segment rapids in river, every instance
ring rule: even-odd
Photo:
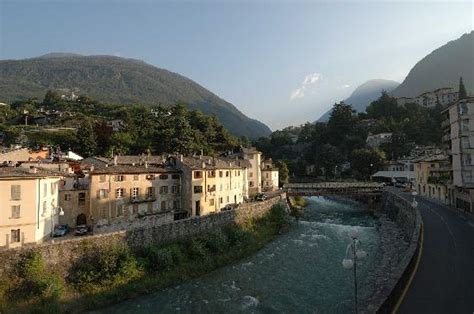
[[[242,313],[349,313],[354,311],[353,271],[344,269],[342,263],[350,238],[349,234],[353,228],[357,230],[364,249],[369,254],[357,268],[359,285],[359,301],[373,293],[364,282],[367,272],[377,263],[374,259],[379,242],[375,221],[363,205],[348,200],[335,198],[312,197],[306,199],[308,204],[303,218],[295,222],[290,231],[278,237],[255,254],[232,265],[224,267],[202,277],[194,279],[183,284],[96,311],[102,313]]]

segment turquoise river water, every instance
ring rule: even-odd
[[[347,200],[313,197],[307,199],[308,203],[304,215],[289,232],[281,236],[257,253],[233,265],[228,266],[178,286],[166,289],[159,292],[123,302],[96,312],[105,313],[238,313],[353,313],[353,272],[342,268],[342,262],[347,246],[350,241],[349,233],[353,228],[358,230],[364,249],[368,252],[368,256],[358,268],[359,288],[359,298],[362,299],[371,293],[363,279],[375,262],[374,258],[379,242],[374,220],[362,205]]]

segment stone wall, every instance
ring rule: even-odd
[[[406,248],[397,259],[396,265],[391,265],[390,269],[384,269],[383,286],[377,287],[377,291],[375,295],[371,297],[366,306],[366,313],[387,313],[391,312],[398,301],[409,280],[410,276],[414,269],[420,248],[422,236],[422,220],[418,209],[413,208],[411,202],[389,191],[384,191],[382,197],[382,204],[378,211],[380,214],[388,217],[394,222],[401,232],[403,239],[399,239],[400,242],[405,242],[402,246]],[[382,252],[390,251],[382,248]],[[387,256],[380,256],[381,260]],[[395,238],[390,241],[397,241]],[[385,245],[392,245],[390,242]],[[381,233],[381,237],[385,236]]]
[[[0,251],[0,278],[4,273],[8,273],[17,263],[21,255],[29,251],[34,251],[38,252],[42,255],[45,262],[52,268],[59,271],[66,277],[70,268],[83,255],[91,250],[98,249],[116,244],[125,244],[133,249],[137,249],[152,244],[158,244],[174,240],[187,238],[197,234],[218,229],[227,226],[235,224],[241,224],[250,219],[261,217],[267,213],[272,206],[280,202],[285,202],[286,195],[284,193],[280,195],[263,202],[242,204],[236,209],[203,216],[190,218],[168,223],[125,231],[120,231],[83,237],[78,237],[61,241],[54,243],[46,243],[28,247]]]

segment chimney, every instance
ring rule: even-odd
[[[38,173],[37,172],[37,168],[34,166],[30,166],[29,171],[29,173],[34,174]]]
[[[183,162],[183,154],[180,154],[179,157],[180,162]]]
[[[201,149],[200,154],[202,157],[203,155],[203,149]]]
[[[118,165],[117,164],[117,155],[114,155],[113,162],[114,166]]]
[[[202,162],[202,168],[205,168],[206,166],[205,162]]]
[[[146,169],[147,167],[148,169],[148,161],[145,161],[145,165],[144,163]]]
[[[93,166],[95,165],[91,165],[90,170],[92,172],[93,172],[95,167]]]

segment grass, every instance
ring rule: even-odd
[[[10,280],[0,284],[0,301],[4,300],[3,309],[0,303],[0,312],[10,313],[20,311],[42,313],[78,312],[95,309],[147,294],[203,275],[219,268],[233,263],[256,252],[282,232],[288,228],[289,223],[285,208],[280,205],[276,205],[263,217],[243,226],[234,226],[208,233],[201,234],[185,239],[134,250],[122,245],[105,248],[99,251],[95,249],[88,252],[69,270],[70,276],[55,289],[55,294],[42,292],[33,297],[23,298],[14,291],[25,289],[25,283],[18,279],[18,274],[10,274]],[[25,257],[35,274],[49,274],[37,254],[34,258]],[[45,280],[41,276],[37,279]]]

